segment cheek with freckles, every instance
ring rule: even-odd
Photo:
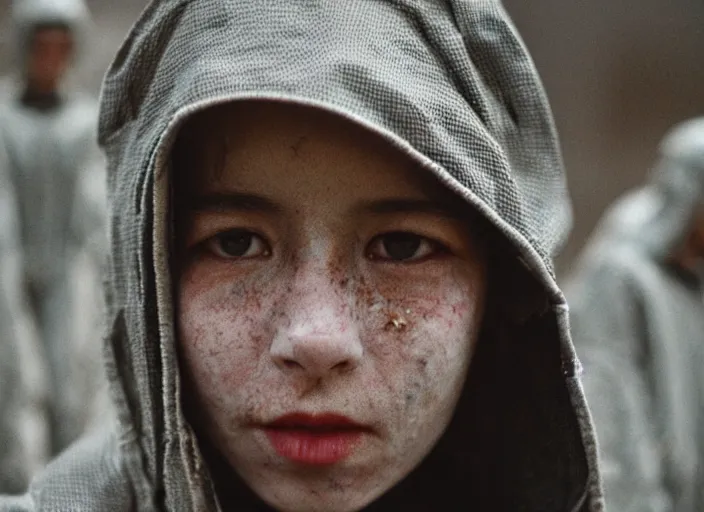
[[[205,405],[204,412],[215,411],[220,415],[228,415],[243,408],[242,395],[232,391],[245,389],[253,383],[266,385],[268,362],[267,356],[272,334],[274,296],[282,293],[271,280],[253,279],[229,280],[208,286],[195,275],[182,278],[179,293],[179,328],[180,348],[198,397]]]
[[[426,279],[404,280],[377,279],[372,285],[362,279],[357,297],[363,343],[374,372],[366,378],[374,380],[365,389],[378,390],[378,401],[383,403],[388,428],[410,439],[419,434],[438,435],[451,414],[462,389],[483,314],[483,301],[484,285],[482,276],[471,271],[453,272],[447,271],[433,274]],[[428,423],[427,418],[434,415],[440,419],[436,424]]]
[[[416,450],[420,453],[441,434],[460,395],[482,314],[482,281],[470,272],[458,273],[443,266],[438,271],[403,277],[371,271],[353,272],[339,264],[328,270],[325,282],[303,292],[301,286],[293,286],[289,274],[283,271],[270,278],[255,276],[216,278],[212,272],[187,274],[182,277],[179,296],[181,350],[210,431],[224,445],[231,444],[226,437],[247,421],[301,408],[300,397],[311,387],[309,383],[280,371],[272,361],[270,349],[278,330],[286,332],[295,313],[297,324],[306,320],[292,311],[302,302],[305,313],[313,315],[333,303],[332,330],[356,329],[364,351],[362,363],[353,372],[325,383],[324,403],[356,416],[363,414],[381,430],[388,442],[385,459],[402,466],[404,452]]]

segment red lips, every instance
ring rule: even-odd
[[[351,455],[355,446],[362,435],[369,432],[369,428],[359,424],[344,416],[330,413],[315,415],[300,413],[293,413],[282,416],[273,422],[264,425],[264,429],[275,450],[279,455],[297,463],[312,465],[328,465],[340,462]]]

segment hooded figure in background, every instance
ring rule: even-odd
[[[8,173],[13,183],[17,198],[19,232],[22,245],[23,281],[42,343],[49,388],[48,410],[51,452],[58,453],[84,431],[99,403],[104,405],[107,394],[100,366],[102,307],[100,269],[105,248],[103,229],[105,222],[104,164],[95,140],[97,136],[97,105],[93,98],[68,91],[65,85],[70,66],[81,50],[89,15],[82,0],[15,0],[12,13],[17,45],[18,74],[5,80],[0,105],[0,138],[8,154]]]
[[[22,273],[21,247],[17,222],[17,213],[13,186],[8,174],[7,154],[0,140],[0,242],[0,493],[19,493],[25,490],[32,474],[44,464],[48,456],[48,434],[46,420],[46,397],[47,387],[43,356],[21,279]]]
[[[580,366],[569,339],[566,302],[555,281],[551,258],[569,231],[570,212],[558,142],[544,91],[532,62],[502,6],[497,1],[351,0],[341,2],[234,0],[171,0],[151,2],[131,31],[104,81],[99,136],[108,158],[108,186],[113,208],[108,295],[110,331],[105,356],[118,419],[115,431],[81,441],[54,462],[24,496],[1,502],[0,510],[169,511],[234,510],[331,511],[376,510],[603,511],[594,438],[578,375]]]
[[[567,288],[572,314],[573,338],[585,366],[585,387],[598,429],[607,504],[615,510],[626,512],[691,512],[704,510],[704,299],[702,286],[704,254],[704,119],[700,118],[678,125],[665,137],[660,149],[660,161],[648,183],[619,200],[604,217]]]

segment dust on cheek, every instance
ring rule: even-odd
[[[180,304],[180,345],[192,374],[198,381],[200,387],[224,391],[241,388],[261,370],[263,357],[267,349],[268,322],[266,321],[270,304],[266,287],[245,278],[239,282],[223,282],[209,289],[192,286],[187,282],[183,283],[179,296]]]
[[[481,319],[481,312],[476,295],[467,287],[452,279],[444,280],[438,279],[430,286],[416,286],[407,280],[394,285],[370,286],[368,282],[361,281],[358,294],[358,308],[364,318],[366,345],[374,357],[379,377],[388,393],[394,397],[395,409],[400,416],[399,421],[415,421],[407,415],[413,411],[413,416],[419,416],[440,401],[446,400],[463,379],[473,348],[475,326]]]

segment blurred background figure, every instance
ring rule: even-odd
[[[648,182],[618,201],[606,214],[588,246],[566,291],[572,312],[573,339],[585,367],[584,384],[599,436],[606,501],[610,509],[622,512],[704,511],[704,196],[704,117],[676,126],[665,138],[660,147],[660,160]]]
[[[0,493],[18,493],[23,492],[32,474],[43,465],[48,456],[48,434],[46,412],[46,394],[47,390],[43,355],[29,309],[22,280],[23,273],[16,204],[13,187],[8,173],[9,167],[8,156],[0,138],[0,232]]]
[[[97,114],[95,99],[72,90],[67,85],[68,72],[84,49],[89,13],[82,0],[15,0],[11,11],[16,47],[16,72],[4,81],[0,109],[0,139],[8,155],[8,173],[15,189],[22,254],[24,288],[41,342],[48,383],[47,415],[49,424],[49,446],[52,454],[59,452],[82,433],[107,407],[106,392],[100,360],[102,319],[103,312],[100,289],[102,256],[105,244],[103,231],[105,202],[103,162],[95,141]]]

